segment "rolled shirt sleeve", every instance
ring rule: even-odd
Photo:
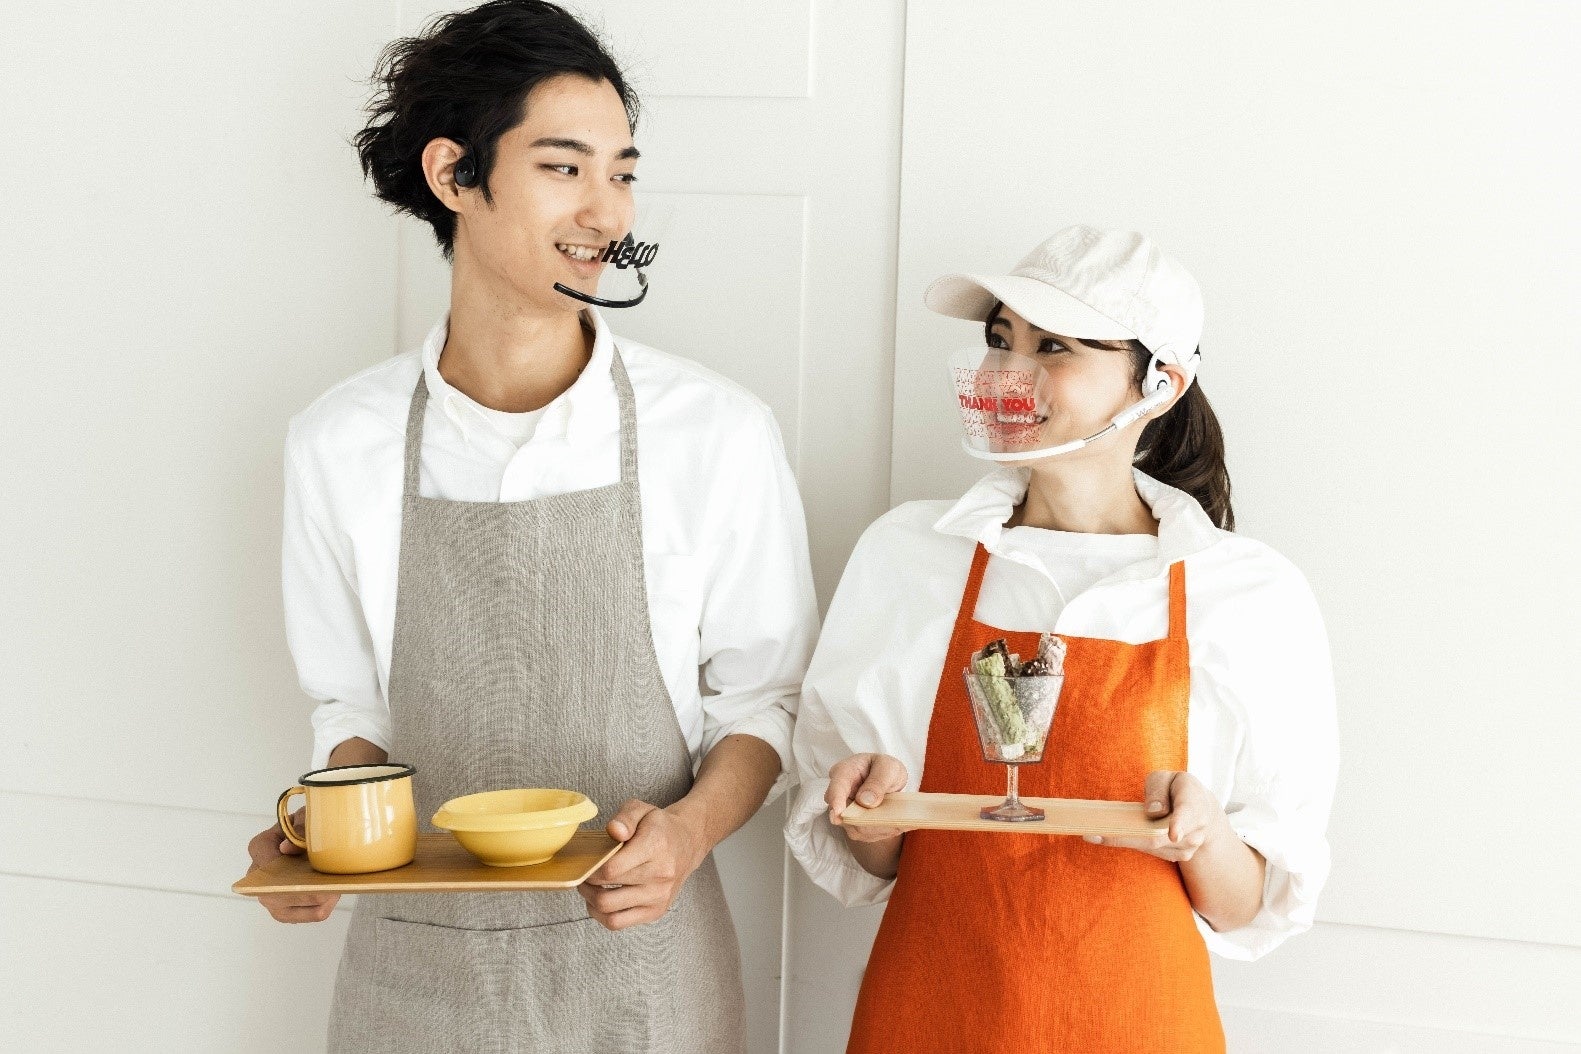
[[[962,543],[933,534],[915,506],[893,511],[870,527],[856,545],[825,619],[824,631],[807,673],[795,732],[794,753],[798,786],[785,828],[786,844],[812,881],[848,907],[886,901],[894,883],[865,871],[852,855],[845,835],[830,822],[824,799],[832,766],[855,753],[876,752],[896,757],[907,768],[909,792],[919,789],[939,659],[947,645],[955,610],[941,600],[960,585],[947,575],[942,583],[908,579],[907,567],[941,562],[940,550],[963,549]]]
[[[720,470],[732,485],[716,489],[728,506],[711,510],[722,529],[706,571],[706,587],[698,630],[699,681],[702,692],[703,736],[700,758],[728,735],[749,734],[769,744],[780,756],[781,774],[773,793],[783,789],[792,766],[792,738],[801,682],[817,637],[818,619],[810,568],[803,508],[777,426],[765,407],[730,442]]]
[[[1318,897],[1331,869],[1326,832],[1338,768],[1336,706],[1327,638],[1318,607],[1306,581],[1295,568],[1279,558],[1280,572],[1265,585],[1250,591],[1224,616],[1236,620],[1234,653],[1209,646],[1203,667],[1193,669],[1193,694],[1240,715],[1244,730],[1233,764],[1233,783],[1225,807],[1232,829],[1267,860],[1262,905],[1249,925],[1216,933],[1199,916],[1198,925],[1210,950],[1226,958],[1253,961],[1313,925]]]
[[[894,883],[866,871],[851,854],[845,835],[830,822],[824,798],[829,784],[828,771],[835,763],[859,751],[845,741],[829,721],[828,709],[814,689],[803,692],[795,746],[798,782],[785,828],[785,838],[790,851],[812,881],[847,907],[879,903],[887,900]]]
[[[286,445],[282,558],[282,582],[286,636],[302,690],[318,703],[311,716],[314,737],[311,768],[326,767],[334,747],[356,736],[387,750],[390,742],[390,716],[380,688],[377,660],[349,568],[352,562],[336,543],[336,535],[325,526],[330,520],[293,454],[290,436]]]

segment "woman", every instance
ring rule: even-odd
[[[1331,674],[1321,617],[1301,573],[1267,546],[1236,535],[1219,426],[1196,380],[1202,297],[1192,276],[1142,236],[1073,226],[1051,237],[1007,277],[947,275],[927,290],[929,308],[985,326],[978,370],[956,375],[971,453],[1004,463],[955,502],[911,501],[878,520],[858,543],[830,609],[805,687],[793,749],[802,785],[786,838],[812,879],[848,905],[889,900],[858,999],[848,1051],[1222,1051],[1207,952],[1250,960],[1309,926],[1329,862],[1325,833],[1337,759]],[[1002,794],[1005,769],[983,761],[961,674],[973,654],[1000,637],[1024,656],[1050,631],[1066,642],[1065,678],[1043,762],[1020,770],[1026,796],[1141,801],[1168,829],[1152,840],[844,828],[839,815],[854,801],[869,808],[894,791]],[[983,401],[984,377],[1026,377],[1036,404]]]

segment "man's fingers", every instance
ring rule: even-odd
[[[621,930],[655,921],[665,914],[665,908],[648,905],[619,911],[612,914],[590,913],[594,919],[611,931]]]
[[[306,923],[323,921],[329,918],[339,899],[339,895],[289,894],[278,894],[259,897],[260,902],[275,920],[286,923]]]
[[[607,831],[612,839],[623,842],[630,840],[636,833],[643,818],[656,809],[655,805],[632,799],[623,804],[607,825]]]
[[[664,853],[642,856],[640,857],[629,848],[618,853],[608,861],[603,869],[588,879],[588,884],[603,885],[616,884],[628,886],[675,881],[678,877],[673,857]],[[621,864],[621,858],[630,854],[630,861]]]
[[[634,875],[657,856],[658,842],[639,821],[632,824],[633,831],[619,850],[585,881],[594,884],[630,884]],[[614,827],[616,821],[612,820],[609,827]]]
[[[267,907],[289,908],[304,907],[314,907],[327,902],[332,904],[338,899],[338,895],[330,894],[290,893],[265,894],[256,899]]]
[[[578,888],[592,913],[607,915],[660,902],[662,898],[653,887],[630,885],[607,889],[584,882]]]

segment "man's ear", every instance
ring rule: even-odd
[[[469,190],[456,184],[454,171],[457,162],[467,154],[465,148],[455,141],[441,137],[432,140],[425,146],[421,159],[425,180],[433,193],[450,211],[458,213],[464,211]]]

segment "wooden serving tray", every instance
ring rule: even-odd
[[[980,809],[1002,803],[1003,795],[973,795],[911,792],[890,793],[880,805],[870,810],[853,802],[841,815],[842,823],[855,827],[891,827],[1054,835],[1149,836],[1168,828],[1168,818],[1149,819],[1143,803],[1027,797],[1021,799],[1025,805],[1045,809],[1046,815],[1043,820],[1007,822],[981,819]]]
[[[234,892],[249,896],[278,893],[321,893],[487,892],[568,889],[578,886],[622,846],[601,829],[578,831],[561,851],[544,863],[517,867],[485,866],[464,849],[450,833],[419,834],[413,863],[377,873],[336,875],[313,871],[305,855],[283,856],[268,865],[252,870],[232,886]]]

